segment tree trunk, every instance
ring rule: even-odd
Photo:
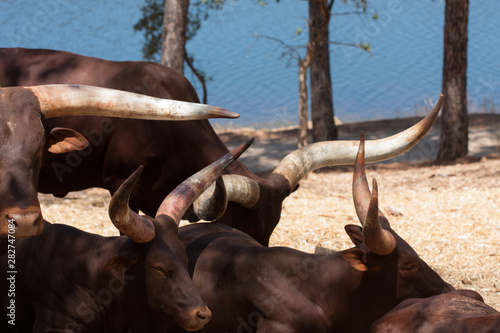
[[[299,60],[299,122],[298,145],[299,148],[307,146],[308,130],[308,125],[307,127],[308,119],[308,104],[307,81],[307,76],[308,64],[307,60]],[[308,58],[306,55],[306,59]]]
[[[437,159],[441,161],[453,161],[468,154],[468,120],[466,90],[467,48],[468,35],[467,31],[468,21],[468,14],[469,0],[446,0],[445,15],[444,38],[444,55],[443,68],[442,91],[444,95],[444,100],[442,110],[442,114],[440,148],[438,154]]]
[[[184,74],[184,59],[186,58],[185,49],[186,36],[187,16],[189,4],[189,0],[165,0],[165,12],[163,20],[162,43],[162,48],[161,63],[170,67]]]
[[[330,68],[329,45],[329,33],[330,9],[326,0],[309,0],[309,43],[313,46],[314,57],[312,57],[310,67],[311,111],[313,127],[313,142],[333,140],[338,139],[338,132],[334,120],[334,112]]]

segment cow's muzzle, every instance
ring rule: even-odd
[[[14,209],[6,209],[2,216],[0,223],[0,237],[6,237],[9,235],[16,237],[22,237],[36,235],[41,233],[43,229],[43,220],[41,212],[39,209],[30,209],[26,210]]]
[[[196,307],[191,311],[190,320],[182,325],[183,328],[188,331],[196,331],[202,328],[210,321],[212,313],[207,306],[200,306]]]

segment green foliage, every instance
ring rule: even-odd
[[[134,31],[143,31],[146,40],[142,50],[144,58],[147,60],[159,62],[162,44],[162,31],[164,11],[164,0],[145,0],[145,4],[141,7],[142,17],[134,26]],[[199,0],[197,1],[191,1],[188,12],[187,23],[186,40],[188,41],[193,38],[201,27],[202,21],[208,19],[210,10],[220,10],[228,0]]]
[[[159,62],[159,58],[158,56],[161,50],[162,41],[161,40],[163,20],[164,10],[163,4],[164,2],[160,0],[145,0],[145,5],[141,7],[142,17],[133,27],[135,31],[144,31],[144,34],[146,41],[142,49],[143,55],[146,60],[155,61]]]
[[[356,48],[357,47],[369,53],[371,52],[371,47],[370,42],[361,42],[357,44],[356,43]]]
[[[145,0],[145,4],[141,7],[142,17],[134,26],[134,31],[143,31],[146,40],[142,50],[144,58],[151,61],[159,61],[161,52],[162,42],[162,32],[164,9],[164,0]],[[186,42],[193,38],[201,27],[203,21],[208,19],[211,12],[221,10],[228,0],[191,0],[189,5],[187,21]],[[263,6],[269,2],[265,0],[256,0],[258,4]],[[279,4],[279,0],[275,1]]]

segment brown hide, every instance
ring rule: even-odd
[[[100,83],[78,79],[87,77],[89,65],[96,71],[94,76],[98,82],[111,62],[95,60],[66,53],[67,58],[57,52],[16,49],[0,49],[0,72],[5,88],[1,88],[1,109],[0,134],[2,141],[0,164],[0,235],[4,236],[15,231],[17,237],[39,234],[43,226],[36,188],[43,192],[65,195],[69,191],[96,186],[107,187],[113,194],[132,171],[142,164],[146,165],[147,171],[139,191],[150,190],[151,196],[139,196],[140,202],[134,197],[131,204],[136,210],[141,208],[149,214],[154,214],[162,199],[184,179],[198,171],[224,154],[220,154],[215,158],[205,157],[202,163],[192,163],[191,167],[180,168],[179,156],[184,160],[198,160],[192,156],[200,156],[195,148],[175,155],[175,140],[169,135],[179,132],[182,139],[184,131],[170,130],[156,121],[127,121],[120,118],[72,116],[46,120],[42,114],[53,107],[48,97],[41,105],[31,90],[12,86],[52,83]],[[174,93],[182,95],[179,91],[186,91],[184,100],[199,101],[188,81],[176,74],[169,78],[170,70],[166,75]],[[136,63],[111,68],[114,83],[106,84],[110,87],[127,84],[122,69],[130,77],[134,71],[139,75]],[[203,131],[212,133],[208,122],[186,121],[187,130],[194,125],[203,138]],[[144,102],[152,116],[164,105],[158,107]],[[44,87],[36,87],[35,95],[48,93]],[[170,175],[168,164],[182,172]],[[154,87],[154,82],[144,81],[143,87]],[[75,91],[84,91],[83,86],[70,86]],[[151,73],[158,76],[155,65],[147,63],[152,66]],[[200,151],[211,152],[206,146],[200,145]],[[174,106],[174,115],[182,113]],[[152,95],[171,97],[166,93]],[[166,130],[168,135],[157,135]],[[214,115],[219,113],[214,107]],[[73,126],[76,130],[65,128]],[[104,102],[104,108],[110,106]],[[59,116],[55,114],[46,117]]]
[[[191,331],[199,329],[210,320],[211,312],[203,303],[187,271],[187,256],[178,238],[178,225],[183,214],[192,203],[250,145],[249,141],[184,181],[165,198],[154,219],[131,211],[128,205],[128,198],[140,175],[140,169],[129,177],[112,197],[109,210],[111,221],[125,235],[120,237],[105,237],[84,232],[70,226],[46,223],[45,231],[41,235],[15,240],[15,265],[14,282],[5,278],[0,282],[2,293],[2,306],[7,312],[12,299],[18,312],[13,318],[29,332],[145,332],[163,332],[175,323]],[[0,268],[4,272],[11,271],[11,251],[0,251]],[[3,332],[16,332],[17,327],[2,320],[0,327]],[[5,238],[0,240],[0,245],[5,248]]]
[[[217,136],[207,120],[177,122],[162,122],[101,117],[62,117],[44,120],[46,133],[56,127],[70,128],[83,134],[89,143],[87,149],[60,154],[54,154],[44,148],[40,174],[39,191],[60,196],[66,195],[69,191],[80,190],[90,187],[103,187],[114,193],[120,184],[140,165],[144,165],[144,172],[139,185],[132,195],[130,202],[132,208],[153,215],[164,196],[189,175],[199,170],[226,153],[227,149]],[[3,86],[30,85],[61,83],[84,84],[135,92],[152,96],[194,102],[200,101],[194,89],[187,79],[179,73],[159,64],[147,62],[116,62],[82,56],[63,51],[18,49],[0,49],[0,74]],[[343,150],[316,144],[303,161],[296,159],[303,151],[293,151],[266,181],[258,177],[238,161],[228,169],[228,174],[254,180],[259,193],[258,202],[250,207],[232,201],[228,204],[226,214],[211,218],[223,224],[232,226],[249,234],[262,244],[267,245],[271,234],[279,221],[283,200],[295,189],[300,178],[312,170],[304,169],[292,177],[287,173],[298,164],[309,164],[310,157],[322,152],[327,157],[320,163],[315,163],[315,168],[331,165],[352,164],[358,142],[347,142],[348,149],[343,156],[350,156],[343,163],[335,163],[329,153]],[[409,148],[399,148],[385,152],[382,144],[371,160],[372,162],[396,156]],[[431,125],[438,113],[434,112],[432,117],[428,117],[427,124]],[[193,213],[188,215],[191,220],[197,220]],[[421,131],[420,139],[427,131]],[[399,144],[404,141],[393,140]]]
[[[500,312],[485,304],[481,296],[474,291],[466,290],[457,290],[449,293],[421,299],[409,299],[404,301],[373,324],[371,328],[370,332],[375,333],[397,333],[401,332],[414,333],[463,332],[486,333],[491,333],[500,332]]]
[[[5,236],[16,232],[16,236],[22,234],[30,235],[41,233],[43,226],[43,220],[37,196],[37,186],[43,146],[45,141],[38,101],[34,94],[26,91],[22,88],[11,90],[0,90],[0,116],[2,120],[0,124],[0,192],[2,196],[0,202],[0,235]]]
[[[188,269],[203,299],[213,312],[212,320],[203,328],[201,332],[271,332],[292,333],[367,332],[372,323],[406,298],[427,297],[451,291],[453,287],[448,284],[420,258],[410,245],[395,232],[382,214],[378,216],[378,192],[375,186],[370,196],[364,169],[363,146],[365,140],[361,140],[353,181],[353,195],[356,205],[362,206],[358,211],[361,224],[366,228],[381,228],[385,234],[389,234],[390,250],[377,254],[381,247],[373,238],[377,239],[377,233],[367,232],[360,226],[349,225],[344,228],[356,247],[335,253],[310,254],[284,247],[266,248],[240,231],[216,223],[188,225],[179,229],[179,238],[185,247],[188,257]]]
[[[163,122],[88,116],[90,117],[63,117],[44,120],[46,132],[56,127],[71,128],[84,135],[90,143],[87,149],[64,154],[54,154],[44,149],[38,186],[39,192],[65,196],[68,192],[94,187],[103,187],[114,193],[122,182],[141,164],[145,168],[138,187],[129,201],[132,208],[153,215],[165,196],[183,180],[227,153],[227,149],[214,132],[208,121],[202,120],[179,122]],[[192,102],[200,102],[196,92],[187,79],[176,71],[156,63],[144,62],[116,62],[77,55],[69,52],[18,48],[14,49],[0,49],[0,75],[4,87],[63,83],[91,85],[140,93],[156,97]],[[229,172],[259,179],[237,161],[231,168]]]
[[[385,256],[374,255],[362,244],[348,250],[330,254],[308,254],[288,248],[269,248],[261,245],[247,235],[229,227],[213,223],[190,225],[179,228],[179,238],[185,247],[188,255],[188,268],[203,300],[212,311],[212,319],[200,332],[255,332],[278,331],[284,333],[305,332],[366,332],[374,321],[407,297],[425,297],[449,291],[453,289],[419,258],[405,254],[410,246],[398,237],[395,253]],[[421,269],[408,279],[402,278],[401,268],[409,261],[420,265]],[[355,265],[356,260],[365,266],[366,270]]]

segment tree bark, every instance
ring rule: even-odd
[[[299,148],[307,146],[308,132],[308,102],[307,81],[308,61],[309,57],[306,55],[306,60],[299,60],[299,122],[298,145]]]
[[[440,147],[437,158],[440,161],[453,161],[468,154],[468,120],[466,88],[467,50],[468,35],[467,31],[468,23],[468,14],[469,0],[446,0],[445,13],[444,40],[444,53],[443,68],[442,91],[444,95],[444,100],[442,110],[441,132]]]
[[[334,113],[332,88],[330,72],[329,41],[329,32],[330,10],[327,0],[309,0],[309,42],[312,46],[314,51],[314,57],[311,58],[310,71],[311,113],[313,126],[313,142],[332,140],[338,139],[338,131],[334,121]]]
[[[163,20],[162,43],[162,48],[161,63],[170,67],[184,74],[184,60],[186,57],[185,51],[187,16],[189,4],[189,0],[165,0],[165,12]]]

